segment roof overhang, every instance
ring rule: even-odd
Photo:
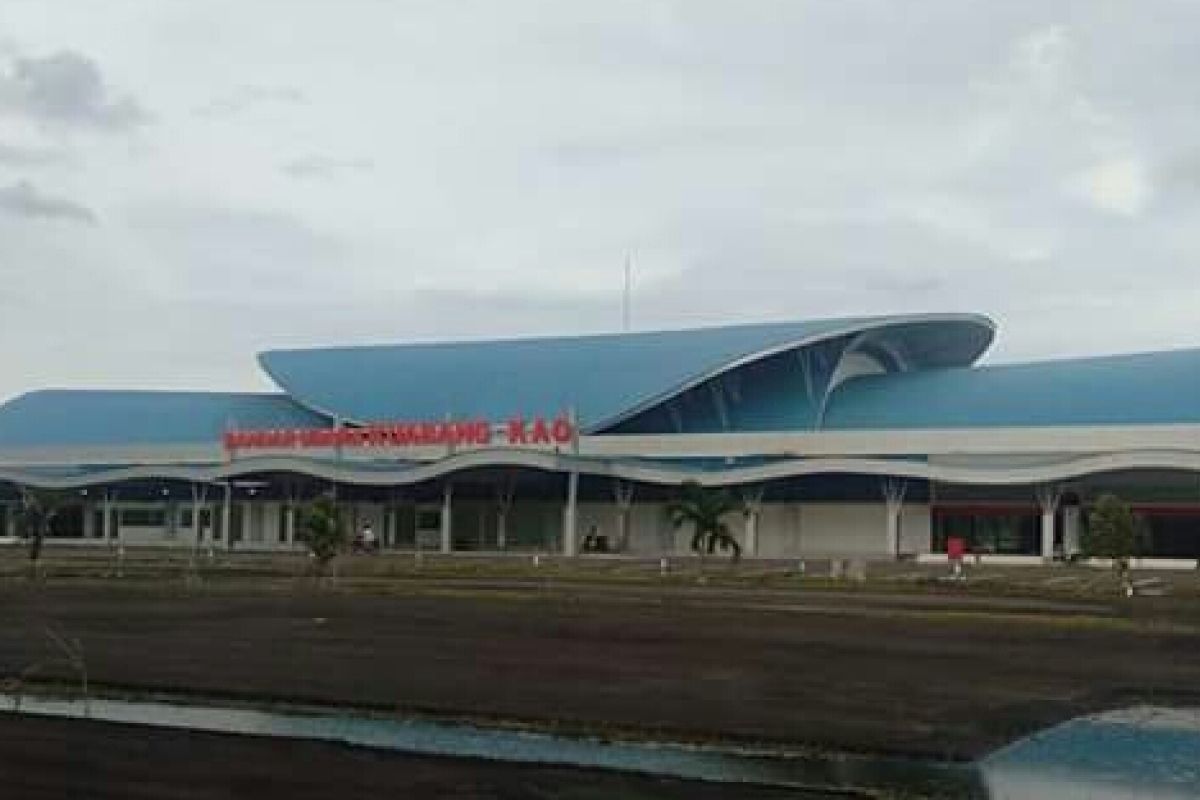
[[[260,365],[295,402],[320,414],[354,424],[409,418],[482,417],[498,419],[512,415],[578,411],[583,432],[600,432],[712,379],[762,359],[836,340],[861,343],[870,341],[905,355],[905,370],[972,365],[991,344],[996,325],[984,315],[932,313],[565,338],[270,351],[258,354]]]

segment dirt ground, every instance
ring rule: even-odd
[[[673,738],[741,740],[930,757],[974,757],[1050,722],[1138,699],[1200,702],[1200,621],[1179,614],[1159,620],[1128,617],[1118,602],[1056,602],[1030,599],[690,587],[601,589],[431,582],[322,591],[241,581],[190,589],[154,584],[49,582],[39,587],[12,581],[0,585],[0,676],[11,678],[38,663],[37,678],[76,679],[47,632],[80,641],[92,686],[194,693],[249,702],[278,701],[360,706],[380,710],[528,722],[565,729]]]
[[[713,800],[720,798],[820,800],[828,795],[737,785],[706,784],[603,771],[517,765],[466,759],[406,756],[322,743],[163,730],[148,735],[145,728],[104,723],[0,716],[0,793],[11,800],[59,800],[66,797],[93,800],[161,800],[166,797],[205,800],[232,798],[315,800],[367,798],[452,798],[456,800],[527,800],[531,798],[561,798],[565,800]]]

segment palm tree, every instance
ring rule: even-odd
[[[691,549],[702,556],[713,554],[716,550],[731,551],[733,562],[739,561],[742,548],[723,519],[726,515],[744,510],[743,504],[728,490],[707,490],[695,481],[685,481],[680,488],[680,497],[668,505],[668,511],[673,527],[677,529],[689,524],[693,527]]]
[[[49,534],[52,523],[64,507],[67,496],[61,492],[30,487],[22,487],[20,491],[21,497],[21,504],[17,512],[17,517],[20,535],[29,542],[29,559],[36,574],[45,539]]]

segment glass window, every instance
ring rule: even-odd
[[[264,529],[265,507],[260,504],[254,504],[250,506],[250,515],[249,519],[250,531],[250,541],[260,543],[264,541]]]
[[[193,526],[193,512],[191,508],[184,508],[180,510],[179,519],[179,528],[190,531]],[[212,528],[212,513],[210,509],[202,508],[200,514],[200,526],[201,532]]]
[[[161,508],[125,508],[120,510],[120,525],[124,527],[165,527],[166,517],[165,511]]]
[[[1152,515],[1144,517],[1147,539],[1140,551],[1149,557],[1176,558],[1200,558],[1200,517],[1189,515],[1173,515]]]
[[[1036,555],[1040,548],[1040,518],[1035,512],[1019,510],[994,512],[990,510],[984,513],[960,512],[940,512],[936,514],[932,546],[934,552],[946,552],[948,539],[952,537],[962,538],[967,544],[968,552],[980,554]]]

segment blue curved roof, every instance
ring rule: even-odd
[[[124,445],[214,442],[230,427],[257,428],[319,426],[328,425],[328,420],[292,402],[286,395],[274,394],[145,391],[42,390],[21,395],[0,407],[0,447],[16,448],[79,445]]]
[[[927,429],[946,428],[1200,423],[1200,349],[1181,350],[960,369],[947,369],[854,378],[841,386],[833,395],[824,420],[825,429]]]
[[[635,415],[722,373],[751,361],[837,337],[851,337],[868,331],[923,331],[905,346],[904,335],[897,333],[897,346],[916,367],[965,366],[973,363],[992,341],[995,326],[984,316],[955,314],[926,314],[759,324],[672,331],[570,337],[270,351],[259,355],[262,366],[293,399],[312,410],[352,422],[453,417],[501,419],[516,415],[550,415],[573,409],[585,430],[594,431]]]

